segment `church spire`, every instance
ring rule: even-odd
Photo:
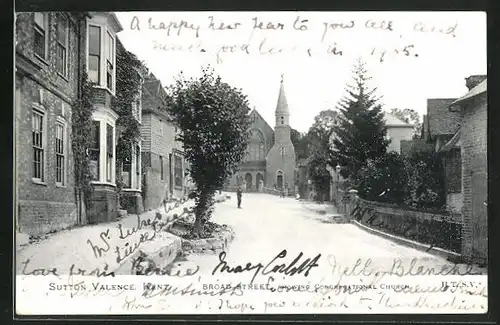
[[[276,115],[288,115],[289,111],[287,101],[285,94],[283,79],[284,75],[282,74],[281,73],[281,77],[280,86],[278,100],[276,110]]]

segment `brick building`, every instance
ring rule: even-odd
[[[84,33],[86,40],[84,49],[88,78],[95,84],[94,93],[93,131],[92,138],[93,145],[90,151],[91,170],[93,177],[93,189],[90,207],[87,208],[87,214],[90,222],[102,222],[115,220],[118,213],[116,183],[116,121],[119,115],[111,106],[112,97],[116,95],[116,51],[117,33],[123,29],[115,14],[106,12],[91,12],[86,21],[86,28]]]
[[[469,89],[468,93],[452,103],[448,107],[450,111],[463,116],[460,132],[462,177],[463,206],[462,252],[463,256],[469,261],[483,263],[487,262],[488,249],[487,240],[488,235],[487,214],[487,116],[487,83],[486,76],[472,76],[466,79],[466,84]]]
[[[72,105],[78,96],[80,69],[80,63],[84,59],[82,46],[86,43],[82,33],[86,26],[86,19],[85,15],[54,12],[40,12],[36,13],[16,13],[15,56],[15,146],[16,212],[17,230],[25,234],[36,235],[58,230],[78,224],[86,224],[85,215],[80,220],[75,201],[71,140],[71,121]]]
[[[146,71],[144,74],[144,83],[142,93],[142,122],[141,126],[142,148],[143,185],[142,189],[145,209],[151,209],[156,208],[162,203],[164,199],[173,197],[180,198],[185,195],[187,173],[188,165],[184,158],[183,146],[181,142],[174,140],[179,131],[170,121],[169,123],[170,118],[167,112],[167,94],[161,83],[153,74]]]

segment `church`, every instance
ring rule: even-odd
[[[242,186],[245,192],[274,192],[277,190],[288,188],[289,195],[294,192],[296,180],[296,159],[294,147],[291,140],[290,114],[286,98],[282,75],[275,113],[275,126],[274,131],[259,113],[254,108],[249,114],[251,122],[250,129],[250,137],[248,143],[247,152],[245,157],[237,172],[232,176],[226,189],[233,192],[238,186]]]

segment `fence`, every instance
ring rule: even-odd
[[[457,253],[461,253],[461,244],[462,222],[456,216],[445,214],[429,213],[404,209],[388,204],[363,200],[357,196],[353,195],[345,205],[344,213],[353,219],[365,225],[375,229],[422,243],[452,251]]]

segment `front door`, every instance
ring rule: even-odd
[[[258,173],[256,176],[256,186],[255,184],[256,190],[259,190],[260,182],[263,181],[263,177],[261,173]]]
[[[479,172],[477,173],[473,173],[472,178],[472,239],[473,243],[472,248],[472,255],[478,257],[480,261],[486,262],[487,259],[488,241],[487,202],[487,174],[484,172]]]
[[[247,173],[245,177],[246,186],[246,190],[249,191],[252,189],[252,175],[249,173]]]

